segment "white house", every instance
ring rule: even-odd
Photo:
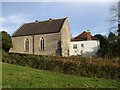
[[[98,51],[100,47],[100,44],[99,39],[98,41],[95,37],[91,36],[90,31],[85,32],[87,31],[85,31],[79,35],[71,40],[69,48],[69,54],[70,56],[79,55],[86,57],[87,56],[96,56],[96,54]]]

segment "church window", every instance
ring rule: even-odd
[[[27,38],[25,41],[25,52],[29,52],[29,40]]]
[[[40,47],[43,52],[44,48],[44,38],[42,37],[40,42],[41,46],[40,44],[41,47]]]

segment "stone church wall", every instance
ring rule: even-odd
[[[11,48],[9,52],[22,53],[34,54],[33,53],[32,49],[33,50],[32,46],[33,46],[32,42],[33,40],[32,36],[20,36],[18,37],[12,37],[12,40],[13,48]],[[30,44],[29,45],[29,52],[25,52],[25,48],[24,43],[25,43],[25,39],[28,39]]]
[[[35,39],[34,40],[35,46],[34,44],[35,49],[34,47],[35,53],[33,54],[38,55],[52,55],[53,56],[58,55],[56,56],[60,55],[60,48],[59,50],[60,46],[61,45],[58,45],[61,38],[60,37],[60,31],[59,33],[55,33],[45,34],[35,35],[34,37]],[[41,50],[41,43],[40,43],[42,36],[44,39],[44,50]]]
[[[64,57],[69,56],[69,46],[70,42],[72,35],[71,37],[70,29],[67,17],[62,27],[61,32],[61,42],[62,52],[62,56],[66,56]]]
[[[44,34],[34,35],[34,54],[37,55],[51,55],[56,56],[54,55],[60,56],[61,54],[61,43],[60,45],[61,35],[59,31],[58,33],[54,33]],[[21,53],[33,54],[33,36],[21,36],[17,37],[12,37],[13,48],[10,49],[10,52]],[[25,52],[25,48],[24,44],[26,38],[27,39],[29,40],[29,52]],[[44,50],[41,50],[41,41],[40,43],[42,36],[44,39]]]

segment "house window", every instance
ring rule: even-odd
[[[80,44],[82,45],[80,46],[84,48],[84,44]]]
[[[41,46],[40,48],[43,52],[44,48],[44,38],[42,36],[40,43],[40,47]]]
[[[25,46],[24,44],[25,48],[25,52],[29,52],[29,40],[27,38],[25,41]]]
[[[73,47],[73,49],[77,49],[77,44],[74,44]]]

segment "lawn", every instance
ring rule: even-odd
[[[15,65],[4,63],[3,62],[2,69],[2,84],[3,88],[86,88],[90,87],[95,88],[116,88],[120,87],[120,80],[116,81],[118,80],[105,79],[99,78],[100,79],[96,78],[82,77],[81,75],[81,77],[70,75],[66,75],[59,73],[51,72],[49,71],[39,70],[28,67],[21,66]]]

